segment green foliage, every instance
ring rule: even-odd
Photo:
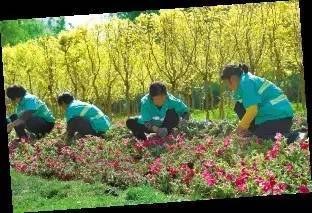
[[[47,23],[41,19],[17,20],[5,20],[0,22],[1,44],[2,48],[7,45],[13,46],[20,43],[43,36],[48,35],[55,35],[65,29],[65,20],[63,16],[59,18],[48,18]]]

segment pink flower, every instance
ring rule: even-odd
[[[149,166],[149,172],[152,174],[159,174],[161,170],[162,166],[161,160],[159,157],[155,159],[153,163]]]
[[[204,171],[202,174],[203,177],[206,182],[209,186],[211,186],[215,185],[217,181],[216,180],[208,171]]]
[[[197,155],[201,155],[205,153],[206,149],[204,145],[200,144],[195,147],[195,152]]]
[[[139,142],[138,142],[134,144],[135,149],[138,151],[142,151],[144,148],[144,147],[143,143]]]
[[[257,177],[254,179],[255,183],[260,184],[264,182],[264,179],[261,177]]]
[[[215,163],[211,160],[207,160],[209,161],[205,161],[203,164],[203,168],[204,167],[207,169],[211,168],[215,166]]]
[[[287,172],[291,172],[293,169],[293,165],[290,163],[289,163],[285,166],[287,171]]]
[[[274,137],[276,141],[281,141],[282,137],[282,134],[280,133],[276,133],[276,136]]]
[[[298,187],[298,192],[303,193],[309,193],[309,187],[308,189],[307,185],[302,185]]]
[[[279,153],[280,149],[280,143],[276,142],[273,146],[271,150],[270,150],[266,153],[265,160],[270,160],[276,158]]]
[[[288,186],[286,183],[280,183],[276,184],[273,188],[273,193],[274,195],[278,194],[279,195],[283,193],[284,193]]]
[[[224,140],[224,148],[226,148],[230,145],[231,141],[231,138],[230,137],[226,137]]]

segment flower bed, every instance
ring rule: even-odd
[[[277,135],[275,142],[269,141],[260,142],[255,138],[244,139],[232,134],[228,135],[234,127],[229,124],[226,131],[217,130],[223,125],[208,126],[193,126],[174,136],[170,134],[165,140],[154,136],[143,142],[131,143],[128,137],[128,130],[121,127],[112,129],[105,139],[90,136],[77,140],[75,144],[68,146],[59,138],[65,127],[58,123],[53,132],[43,139],[39,140],[33,145],[21,142],[18,147],[13,147],[14,142],[9,143],[11,166],[17,171],[31,175],[37,175],[48,178],[55,177],[61,180],[81,179],[89,183],[100,181],[121,188],[147,183],[166,193],[174,193],[192,197],[209,198],[216,198],[291,193],[305,193],[311,191],[309,145],[308,140],[300,141],[287,145],[282,135]]]

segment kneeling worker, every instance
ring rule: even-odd
[[[182,123],[189,119],[189,110],[187,106],[180,100],[167,92],[165,85],[160,82],[156,82],[151,84],[149,90],[149,94],[147,94],[141,99],[140,114],[138,117],[132,117],[127,120],[126,125],[132,132],[135,137],[140,140],[145,140],[146,138],[145,133],[157,133],[158,136],[163,137],[167,136],[171,132],[173,128],[177,127],[179,123]]]

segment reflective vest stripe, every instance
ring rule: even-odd
[[[87,113],[90,108],[89,106],[85,106],[81,112],[80,113],[80,117],[82,117]]]
[[[259,87],[258,94],[262,95],[261,94],[270,86],[271,86],[271,82],[267,81],[265,81],[260,88]]]
[[[105,115],[102,113],[98,113],[98,114],[90,118],[92,120],[101,118]]]
[[[274,105],[281,102],[282,101],[287,100],[287,99],[286,95],[283,94],[274,99],[269,102],[273,105]]]
[[[163,118],[158,117],[160,116],[155,116],[151,118],[154,120],[158,120],[163,121],[165,119]]]

